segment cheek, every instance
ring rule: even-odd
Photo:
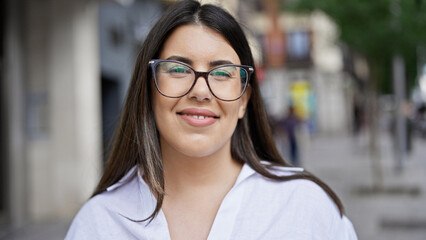
[[[227,117],[234,119],[232,120],[236,121],[241,118],[244,112],[244,105],[242,101],[240,100],[236,100],[238,101],[228,103],[228,104],[224,106],[225,113],[226,112],[227,112],[229,116]]]
[[[224,126],[222,126],[222,135],[227,137],[231,137],[235,130],[238,120],[242,118],[243,114],[241,114],[242,110],[242,105],[239,101],[237,102],[232,102],[223,107],[225,113],[226,112],[227,113],[226,120],[225,122],[224,120]]]

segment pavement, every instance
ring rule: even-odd
[[[57,240],[64,239],[66,233],[72,219],[57,219],[55,220],[41,222],[29,223],[21,227],[17,228],[11,228],[9,227],[4,229],[0,228],[0,239],[3,240]]]
[[[396,171],[396,161],[394,157],[393,145],[391,139],[385,132],[379,137],[380,155],[380,166],[383,176],[380,188],[376,187],[378,180],[372,169],[372,163],[368,149],[368,136],[364,134],[355,138],[347,135],[329,136],[318,136],[302,142],[306,143],[302,146],[302,165],[328,184],[337,194],[341,199],[345,207],[346,214],[353,224],[360,240],[426,240],[426,141],[418,138],[413,139],[413,149],[403,162],[403,167],[401,171]]]
[[[383,181],[380,188],[373,188],[376,179],[371,168],[372,164],[368,152],[368,138],[366,134],[360,136],[356,138],[343,134],[336,135],[322,135],[304,139],[301,148],[301,158],[302,166],[313,173],[329,185],[341,199],[345,207],[346,214],[353,224],[360,240],[426,240],[426,140],[414,139],[412,153],[404,162],[402,172],[396,172],[392,143],[386,134],[382,134],[380,138],[380,165],[383,175]],[[18,229],[7,229],[0,232],[0,239],[7,239],[20,240],[27,239],[44,240],[63,239],[71,220],[56,221],[30,224]]]

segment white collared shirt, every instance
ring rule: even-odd
[[[356,240],[357,238],[352,224],[345,216],[341,217],[336,205],[320,186],[308,180],[275,181],[262,176],[245,164],[242,169],[234,185],[222,202],[215,218],[207,240],[261,239],[318,240]],[[108,239],[171,240],[166,219],[161,210],[151,223],[139,222],[152,214],[157,201],[135,167],[118,182],[110,187],[104,192],[90,199],[82,208],[75,217],[67,234],[65,240]],[[274,172],[283,175],[291,175],[303,168],[277,167]]]

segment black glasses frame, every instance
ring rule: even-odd
[[[151,66],[153,76],[156,88],[159,93],[166,97],[173,98],[179,98],[184,96],[188,94],[193,88],[200,77],[204,78],[209,89],[213,96],[220,100],[225,101],[229,101],[227,102],[238,100],[243,95],[247,88],[250,77],[254,71],[253,67],[245,65],[231,64],[226,64],[213,67],[209,71],[205,72],[201,72],[197,71],[191,66],[185,63],[179,61],[173,60],[154,59],[149,61],[149,65]],[[181,64],[188,67],[193,71],[195,75],[194,80],[191,86],[188,91],[183,94],[179,96],[170,96],[165,94],[160,90],[158,86],[156,73],[155,69],[157,65],[162,62],[172,62]],[[243,89],[240,95],[236,98],[230,100],[221,98],[215,95],[211,88],[209,83],[208,76],[212,71],[218,68],[225,67],[227,66],[233,66],[243,68],[247,73],[247,79],[244,84]]]

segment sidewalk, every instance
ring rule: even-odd
[[[34,223],[30,223],[18,229],[0,229],[0,240],[55,240],[64,239],[67,230],[70,224],[71,220],[57,220],[57,221]]]
[[[365,189],[371,189],[373,180],[372,176],[371,163],[368,152],[367,137],[360,143],[349,136],[322,136],[314,138],[302,148],[302,165],[327,183],[337,194],[342,200],[346,210],[346,214],[354,225],[360,240],[406,240],[426,240],[426,142],[419,139],[414,139],[413,151],[411,155],[404,163],[404,167],[401,173],[395,173],[392,145],[390,140],[385,134],[380,137],[381,155],[381,162],[384,178],[384,191],[365,191]]]

